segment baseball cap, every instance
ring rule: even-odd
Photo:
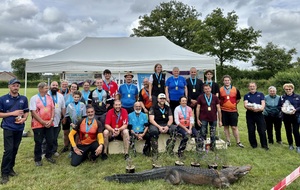
[[[160,98],[163,99],[161,98],[166,99],[166,95],[164,93],[160,93],[157,98]]]
[[[20,81],[18,79],[14,78],[12,79],[7,83],[10,85],[17,83],[20,84]]]

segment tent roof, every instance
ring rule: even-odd
[[[181,71],[188,70],[193,66],[200,70],[207,69],[215,69],[215,63],[214,58],[192,52],[176,45],[163,36],[157,37],[111,37],[107,38],[91,37],[87,37],[77,44],[59,52],[51,55],[36,59],[27,61],[26,66],[26,72],[31,73],[50,72],[54,73],[67,72],[81,72],[85,71],[90,72],[101,71],[108,69],[114,72],[124,71],[143,72],[152,72],[156,63],[161,63],[164,70],[172,71],[173,67],[178,67]]]

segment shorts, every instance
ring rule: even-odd
[[[222,122],[223,126],[237,126],[238,122],[238,113],[236,112],[230,112],[222,111]]]
[[[65,124],[62,124],[62,130],[70,130],[71,129],[70,126],[70,122],[68,120],[67,118]]]

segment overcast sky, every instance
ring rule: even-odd
[[[11,71],[10,64],[12,60],[20,58],[34,59],[55,53],[81,41],[85,36],[100,37],[128,37],[132,32],[132,28],[137,26],[139,16],[149,13],[162,2],[169,2],[158,0],[0,0],[0,71]],[[269,41],[287,49],[295,48],[300,52],[300,0],[182,0],[182,2],[196,8],[198,12],[202,14],[202,20],[216,8],[222,8],[225,14],[234,10],[239,17],[239,26],[243,28],[251,26],[256,30],[262,30],[262,36],[259,40],[259,45],[265,46]],[[252,63],[233,63],[233,65],[245,68]],[[296,56],[300,56],[299,52]]]

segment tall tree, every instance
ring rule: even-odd
[[[13,70],[14,75],[16,75],[20,80],[25,79],[25,71],[26,61],[28,61],[28,59],[20,58],[18,59],[16,59],[11,62],[11,66]],[[27,76],[29,80],[33,80],[40,79],[41,74],[39,73],[28,73],[28,76]]]
[[[139,26],[137,28],[133,28],[133,34],[131,34],[132,38],[134,36],[142,37],[140,36],[164,36],[174,43],[182,47],[189,49],[193,42],[194,36],[193,36],[198,27],[201,22],[198,18],[201,15],[194,8],[182,3],[182,2],[171,0],[173,1],[168,2],[164,2],[151,11],[150,15],[140,16]]]
[[[246,28],[238,28],[238,17],[235,13],[235,11],[229,12],[226,17],[224,15],[221,9],[217,7],[212,13],[207,16],[203,22],[202,28],[198,32],[196,36],[192,50],[201,53],[207,53],[212,56],[216,56],[221,67],[221,70],[225,61],[231,61],[235,60],[246,61],[250,59],[255,51],[259,48],[256,46],[257,40],[261,35],[261,31],[255,31],[252,27]]]
[[[277,72],[286,70],[293,67],[293,63],[291,63],[293,56],[293,55],[297,53],[295,48],[293,48],[287,51],[285,48],[280,48],[276,45],[271,42],[269,42],[264,49],[262,46],[256,54],[255,52],[255,59],[251,62],[254,66],[258,67],[259,70],[268,70],[272,72],[275,75]]]

